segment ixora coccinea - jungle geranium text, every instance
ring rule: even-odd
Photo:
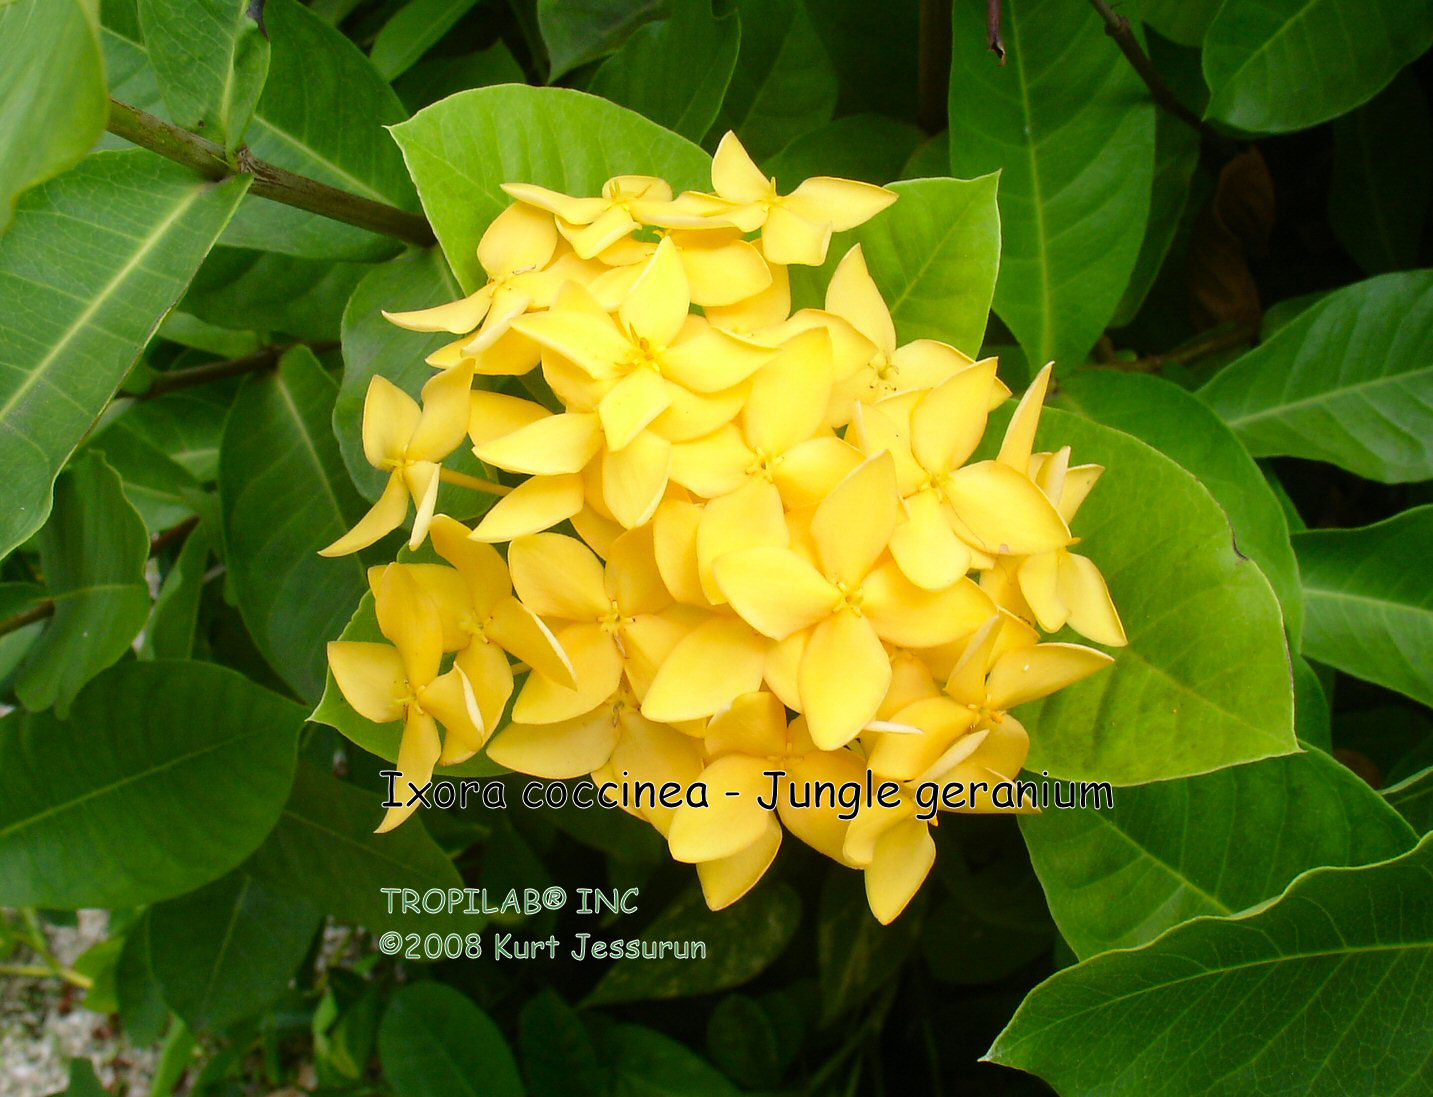
[[[746,894],[773,862],[785,831],[864,875],[871,911],[888,923],[906,906],[930,870],[936,851],[916,789],[961,785],[964,811],[1001,810],[988,789],[1017,776],[1029,750],[1027,732],[1009,711],[1101,670],[1112,656],[1088,645],[1040,640],[1065,626],[1102,646],[1123,646],[1126,636],[1096,564],[1077,552],[1071,521],[1103,469],[1072,463],[1071,451],[1033,452],[1049,366],[1021,397],[994,457],[975,460],[991,411],[1010,396],[990,359],[979,361],[929,338],[902,343],[857,245],[836,264],[821,308],[792,309],[788,267],[824,264],[832,235],[878,215],[897,195],[866,183],[816,177],[781,195],[729,133],[714,153],[711,193],[674,193],[661,178],[617,176],[596,196],[573,197],[521,182],[504,187],[514,202],[490,224],[477,249],[488,283],[466,298],[423,311],[387,314],[400,327],[456,336],[427,360],[436,368],[417,401],[380,376],[370,382],[363,419],[364,454],[390,481],[372,510],[325,554],[357,552],[412,519],[410,551],[429,543],[439,562],[403,561],[368,572],[384,643],[333,642],[329,662],[345,699],[369,720],[404,723],[397,759],[401,787],[424,788],[435,769],[484,751],[501,767],[555,781],[585,776],[665,836],[674,859],[696,865],[708,905],[720,909]],[[886,786],[852,811],[835,798],[759,800],[778,770],[799,787]],[[444,479],[502,496],[472,528],[434,509]],[[514,476],[513,484],[483,481],[443,466],[467,440],[485,466]],[[416,796],[390,807],[380,829],[396,827],[423,802]],[[679,789],[675,802],[633,796],[638,783]],[[514,376],[553,406],[497,389]]]

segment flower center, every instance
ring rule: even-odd
[[[833,614],[848,611],[858,616],[863,616],[863,595],[859,586],[853,588],[842,582],[835,582],[839,597],[833,608]]]

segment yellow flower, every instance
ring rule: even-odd
[[[373,467],[390,472],[389,482],[377,502],[352,530],[319,552],[326,556],[346,555],[366,547],[400,526],[407,514],[410,496],[417,508],[409,544],[414,549],[425,539],[436,503],[442,461],[456,449],[467,432],[470,412],[471,365],[462,365],[434,376],[424,385],[422,406],[382,376],[374,376],[369,385],[364,407],[363,438],[365,457]]]
[[[556,216],[558,229],[581,259],[592,259],[625,238],[642,225],[700,228],[708,224],[707,218],[686,208],[685,203],[673,202],[671,187],[666,181],[654,177],[633,175],[615,177],[604,184],[601,197],[573,197],[532,184],[508,183],[502,187],[513,199]]]

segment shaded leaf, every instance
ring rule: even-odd
[[[434,45],[476,4],[477,0],[409,0],[390,17],[378,34],[370,51],[370,59],[381,77],[390,81],[406,71]]]
[[[362,502],[349,484],[329,423],[337,387],[306,347],[287,351],[275,372],[250,377],[236,398],[221,443],[219,481],[225,555],[232,589],[254,642],[273,668],[302,697],[311,700],[320,695],[326,669],[325,642],[336,637],[367,585],[362,564],[356,556],[328,559],[317,556],[317,551],[344,533],[363,512]]]
[[[862,878],[839,865],[828,868],[821,890],[817,916],[816,941],[821,1025],[829,1025],[858,1008],[900,967],[914,946],[913,919],[902,919],[890,927],[879,924],[870,910]]]
[[[244,176],[215,185],[145,150],[96,154],[60,178],[29,192],[20,202],[12,229],[0,240],[0,296],[7,304],[0,318],[0,466],[6,470],[9,504],[0,515],[0,556],[7,553],[42,525],[49,511],[55,475],[98,416],[232,214],[249,181]]]
[[[1433,270],[1383,275],[1338,290],[1298,315],[1265,342],[1223,369],[1199,392],[1256,456],[1287,455],[1331,462],[1367,478],[1391,482],[1433,479],[1433,290]]]
[[[841,118],[797,138],[769,160],[766,167],[787,190],[793,188],[806,178],[824,175],[884,184],[902,176],[902,169],[924,138],[922,131],[913,124],[875,113],[862,113]],[[947,169],[943,161],[934,174],[943,175]]]
[[[1137,0],[1135,5],[1140,19],[1165,37],[1182,45],[1196,47],[1201,45],[1205,32],[1224,0]]]
[[[126,497],[143,520],[143,525],[153,536],[183,521],[193,513],[192,498],[200,489],[200,483],[186,468],[170,458],[145,437],[131,429],[125,417],[121,415],[89,440],[80,452],[98,454],[119,475]]]
[[[132,906],[186,892],[229,871],[258,846],[276,820],[292,780],[302,709],[229,670],[206,662],[124,662],[101,675],[77,698],[70,720],[15,712],[0,721],[0,903],[61,908]]]
[[[532,996],[524,1006],[519,1017],[519,1044],[530,1097],[607,1097],[609,1071],[602,1062],[581,1017],[552,988],[545,988]]]
[[[510,83],[524,83],[525,77],[521,67],[506,44],[499,40],[483,51],[451,57],[434,57],[420,62],[396,81],[394,87],[407,108],[414,112],[449,95],[476,87]]]
[[[1282,1091],[1322,1097],[1341,1093],[1418,1093],[1433,1049],[1433,1029],[1417,1020],[1433,987],[1433,972],[1424,960],[1433,938],[1433,838],[1397,859],[1359,868],[1318,868],[1298,878],[1277,901],[1232,919],[1200,918],[1177,927],[1141,949],[1106,953],[1064,970],[1033,990],[987,1054],[990,1060],[1038,1074],[1065,1095],[1147,1095],[1161,1090],[1221,1096]]]
[[[379,1047],[385,1074],[396,1091],[414,1097],[523,1097],[524,1089],[509,1046],[495,1022],[460,992],[437,982],[410,984],[391,999],[379,1028]]]
[[[613,1097],[735,1097],[740,1092],[718,1071],[687,1047],[652,1029],[632,1024],[616,1024],[604,1032],[603,1049],[614,1070]]]
[[[356,285],[372,267],[361,262],[333,262],[244,249],[216,247],[196,274],[182,302],[182,308],[211,323],[232,329],[283,333],[301,340],[324,341],[338,339],[342,312]]]
[[[1433,705],[1433,587],[1427,582],[1427,553],[1433,541],[1433,506],[1421,506],[1371,526],[1347,530],[1314,530],[1294,535],[1294,544],[1303,578],[1307,616],[1304,648],[1309,657],[1356,676],[1404,693],[1426,705]]]
[[[54,511],[39,537],[40,560],[48,596],[55,602],[54,616],[32,649],[16,681],[16,692],[24,706],[34,712],[54,706],[57,717],[65,718],[76,695],[93,677],[122,657],[144,624],[149,608],[149,593],[143,573],[150,546],[142,520],[126,498],[118,476],[98,455],[90,454],[75,462],[56,482]]]
[[[1383,795],[1389,804],[1398,811],[1419,834],[1426,834],[1433,830],[1433,767],[1413,775],[1383,791]]]
[[[209,527],[203,522],[187,535],[182,547],[164,578],[150,612],[139,654],[141,658],[180,659],[189,658],[193,653],[199,605],[213,542]]]
[[[618,48],[643,24],[664,14],[669,0],[536,0],[536,19],[548,57],[550,83],[574,69],[602,57]]]
[[[1258,329],[1262,310],[1261,294],[1250,268],[1250,258],[1263,255],[1272,230],[1276,206],[1273,181],[1260,151],[1250,147],[1227,162],[1221,169],[1213,195],[1194,221],[1186,260],[1189,295],[1197,331],[1227,324],[1251,333]]]

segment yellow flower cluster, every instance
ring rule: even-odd
[[[366,455],[391,481],[369,514],[325,553],[353,553],[400,526],[415,504],[410,546],[428,539],[445,564],[396,563],[371,570],[379,626],[391,644],[335,642],[328,652],[336,681],[353,708],[372,721],[405,721],[397,767],[414,784],[482,749],[508,769],[552,780],[588,775],[667,838],[674,859],[696,865],[708,904],[719,909],[743,896],[772,864],[785,830],[842,864],[863,870],[872,912],[887,923],[917,891],[935,859],[929,820],[917,817],[916,787],[1013,779],[1027,755],[1027,733],[1007,711],[1093,673],[1111,660],[1093,647],[1038,641],[1063,625],[1107,646],[1125,643],[1121,624],[1095,564],[1074,552],[1069,523],[1102,469],[1070,464],[1070,452],[1032,453],[1048,366],[1016,408],[997,458],[972,462],[990,410],[1010,396],[994,367],[933,339],[901,343],[857,245],[838,263],[821,309],[791,310],[787,266],[823,264],[832,233],[859,225],[896,200],[888,189],[819,177],[782,196],[729,133],[713,156],[713,194],[679,194],[657,177],[618,176],[596,197],[571,197],[525,183],[504,187],[515,202],[493,221],[477,249],[488,283],[460,301],[388,318],[411,331],[453,333],[417,403],[381,376],[369,388],[362,431]],[[484,465],[521,477],[472,529],[433,510],[445,460],[467,437]],[[538,367],[563,411],[481,387],[474,378],[521,375]],[[896,796],[847,811],[822,790],[872,780],[894,784]],[[706,789],[707,807],[642,797],[638,784]],[[758,804],[776,768],[794,792],[770,812]],[[988,793],[969,796],[966,810],[994,810]],[[413,809],[393,807],[380,830],[399,824]],[[508,725],[498,727],[523,671]]]

